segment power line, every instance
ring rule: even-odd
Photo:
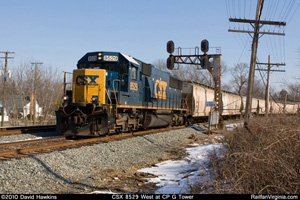
[[[249,14],[249,20],[251,17],[251,5],[252,1],[250,1],[250,5]]]
[[[291,18],[287,21],[291,21],[291,20],[294,16],[296,12],[296,11],[298,8],[300,4],[300,2],[299,2],[292,15],[291,14]],[[287,27],[286,25],[285,30]]]
[[[286,20],[290,13],[292,9],[295,2],[295,0],[291,0],[288,5],[285,11],[285,13],[284,11],[282,18],[283,16],[282,20]]]

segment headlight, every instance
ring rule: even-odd
[[[93,96],[92,98],[92,102],[95,103],[99,102],[98,101],[98,96]]]
[[[101,54],[102,56],[102,53],[98,53],[98,60],[101,60],[102,59]]]
[[[69,96],[65,95],[63,97],[64,102],[65,101],[69,101]]]

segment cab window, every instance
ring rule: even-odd
[[[120,74],[122,75],[123,74],[127,74],[127,65],[125,63],[121,63],[120,66]]]
[[[136,67],[132,67],[131,70],[131,80],[137,80],[137,68]]]
[[[109,70],[112,71],[116,71],[116,63],[104,63],[103,69]]]

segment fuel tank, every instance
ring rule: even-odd
[[[157,110],[156,113],[152,114],[147,114],[145,117],[144,127],[147,128],[163,127],[167,126],[172,123],[172,114],[171,110]]]

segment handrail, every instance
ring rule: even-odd
[[[55,103],[55,108],[58,109],[58,105],[57,100],[58,102],[58,97],[59,97],[62,89],[65,84],[63,83],[56,98]]]
[[[60,89],[55,101],[55,105],[56,109],[57,109],[59,105],[58,100],[59,97],[63,87],[67,88],[66,87],[66,85],[71,84],[73,83],[63,83]],[[65,91],[64,94],[65,95],[66,95]]]
[[[114,92],[116,103],[116,117],[117,115],[117,108],[118,102],[116,94],[114,82],[116,81],[120,81],[120,79],[117,79],[113,80],[113,86]]]
[[[111,114],[112,105],[112,101],[109,94],[108,93],[107,89],[105,88],[106,93],[110,102],[110,113],[108,114]]]

